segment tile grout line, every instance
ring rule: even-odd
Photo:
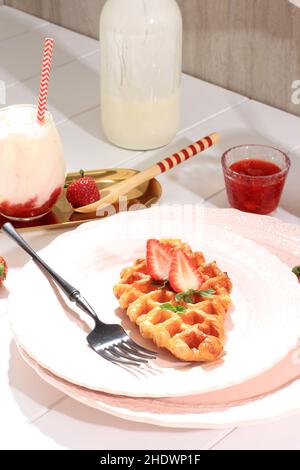
[[[217,196],[223,192],[224,192],[226,188],[225,189],[225,185],[223,188],[217,191],[207,198],[203,199],[206,201],[208,201],[216,196]]]
[[[180,137],[183,133],[187,132],[195,127],[208,121],[248,101],[250,100],[246,98],[239,102],[225,108],[195,123],[190,126],[179,131],[175,138]],[[101,108],[101,103],[96,105],[69,116],[58,121],[56,123],[57,126],[61,125],[66,122],[82,115],[97,108]],[[122,161],[118,164],[129,163],[131,159],[134,159],[140,155],[144,155],[147,151],[139,151]],[[97,51],[92,52],[88,54],[91,55]],[[67,64],[61,64],[62,67]]]
[[[248,101],[248,98],[245,98],[243,101],[239,102],[221,110],[205,118],[200,121],[198,121],[190,126],[179,131],[175,138],[179,137],[185,132],[187,132],[197,126],[208,121],[209,120],[214,118],[221,114],[230,110]],[[89,108],[85,110],[83,110],[70,116],[62,119],[56,122],[57,126],[62,124],[71,119],[79,117],[80,115],[95,109],[99,107],[101,110],[101,103],[98,104]],[[132,156],[128,159],[135,158],[140,155],[144,155],[147,151],[138,151]],[[119,162],[121,163],[125,163],[130,160],[126,160]],[[62,64],[62,66],[64,65],[66,64]]]
[[[244,97],[242,100],[234,104],[228,106],[221,110],[214,113],[206,118],[204,118],[201,120],[182,130],[176,135],[180,136],[183,132],[187,132],[191,130],[195,127],[206,122],[211,119],[215,118],[222,114],[235,108],[251,100],[248,99],[250,98]]]
[[[39,411],[32,415],[32,417],[26,420],[24,424],[26,425],[30,425],[33,424],[41,418],[48,414],[49,412],[53,411],[53,408],[69,398],[65,393],[63,396],[49,404],[45,409],[45,407],[43,408]],[[64,393],[62,392],[61,392],[62,394]]]
[[[78,117],[82,114],[92,111],[98,108],[99,106],[99,104],[92,106],[83,111],[81,111],[77,113],[71,115],[71,116],[63,118],[60,120],[56,122],[56,126],[58,126],[66,122]]]
[[[85,53],[77,57],[58,65],[54,66],[53,65],[52,71],[55,71],[60,69],[61,68],[74,62],[81,61],[79,60],[85,59],[99,52],[99,48]],[[26,84],[27,81],[31,80],[40,76],[40,73],[38,73],[24,79],[25,80],[20,80],[13,82],[6,86],[6,89],[9,89],[19,84]]]
[[[208,450],[214,450],[214,447],[223,441],[226,440],[227,437],[232,434],[240,428],[237,426],[231,429],[226,433],[225,434],[220,436],[209,446]]]
[[[44,27],[50,25],[48,24],[52,24],[48,22],[44,22],[40,24],[35,26],[30,29],[13,35],[0,40],[0,45],[4,43],[9,40],[19,37],[21,37],[29,33],[37,30]],[[4,6],[3,4],[2,6]]]
[[[195,123],[188,127],[183,129],[178,132],[175,138],[180,137],[186,132],[187,132],[198,126],[207,122],[211,119],[213,119],[224,113],[229,111],[235,108],[248,101],[249,101],[249,99],[245,97],[245,99],[239,102],[221,110]],[[145,152],[139,152],[132,156],[127,159],[123,160],[120,162],[121,164],[125,163],[129,163],[131,159],[134,159],[140,155],[144,155],[147,151],[143,151]],[[218,192],[224,191],[225,187],[223,189]],[[83,113],[85,112],[84,110]]]
[[[287,153],[290,154],[295,151],[299,150],[300,148],[300,144],[298,145],[297,145],[288,151]]]

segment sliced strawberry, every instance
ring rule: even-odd
[[[170,268],[169,277],[169,281],[172,288],[175,292],[185,292],[191,289],[195,290],[199,290],[204,280],[202,276],[194,262],[187,256],[183,250],[179,249],[174,252]]]
[[[163,281],[169,278],[168,277],[172,258],[172,256],[174,251],[172,247],[168,245],[162,243],[158,240],[154,239],[147,240],[147,254],[146,259],[148,271],[150,275],[154,280]]]
[[[0,287],[2,287],[4,281],[5,281],[8,270],[8,267],[6,262],[2,256],[0,256]]]

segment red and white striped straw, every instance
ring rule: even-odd
[[[38,105],[37,120],[40,125],[44,124],[45,119],[46,103],[47,105],[48,86],[49,82],[51,65],[54,42],[54,39],[50,38],[45,38],[43,57],[42,69],[40,85]]]

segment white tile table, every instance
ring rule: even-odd
[[[48,106],[54,115],[64,144],[68,170],[89,169],[123,166],[142,169],[173,150],[213,131],[219,131],[223,137],[221,145],[160,178],[163,188],[163,203],[201,203],[225,208],[227,204],[220,164],[220,154],[225,148],[242,143],[270,143],[288,151],[292,159],[292,167],[282,204],[274,216],[300,224],[299,180],[300,174],[300,119],[184,74],[183,79],[183,106],[181,128],[174,142],[162,150],[139,153],[115,148],[106,141],[101,130],[99,105],[98,42],[5,6],[0,6],[0,79],[6,82],[7,104],[35,102],[39,80],[42,40],[45,35],[54,35],[56,43]],[[0,388],[1,392],[0,411],[0,448],[7,449],[177,449],[251,449],[258,448],[279,449],[300,449],[300,414],[271,423],[242,428],[219,430],[173,430],[125,421],[88,408],[76,402],[44,383],[20,358],[11,337],[7,312],[7,297],[27,258],[0,233],[0,254],[6,258],[10,267],[10,274],[5,289],[0,290]],[[24,236],[37,250],[48,245],[61,231],[28,233]]]

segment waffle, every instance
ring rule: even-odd
[[[230,294],[232,285],[228,275],[220,270],[215,262],[207,263],[202,252],[192,252],[190,246],[175,239],[162,239],[163,243],[183,249],[198,267],[204,279],[201,289],[214,289],[215,293],[209,298],[205,298],[198,294],[193,294],[193,303],[188,303],[182,300],[176,300],[176,294],[169,285],[152,279],[148,273],[146,259],[137,259],[133,265],[122,270],[120,280],[114,287],[113,291],[119,302],[121,308],[125,310],[131,321],[137,324],[143,337],[151,340],[159,347],[166,348],[177,358],[184,361],[194,362],[213,361],[220,357],[223,351],[224,343],[224,322],[226,313],[231,304]],[[186,310],[180,313],[162,309],[161,305],[167,302],[173,306],[182,305]]]

